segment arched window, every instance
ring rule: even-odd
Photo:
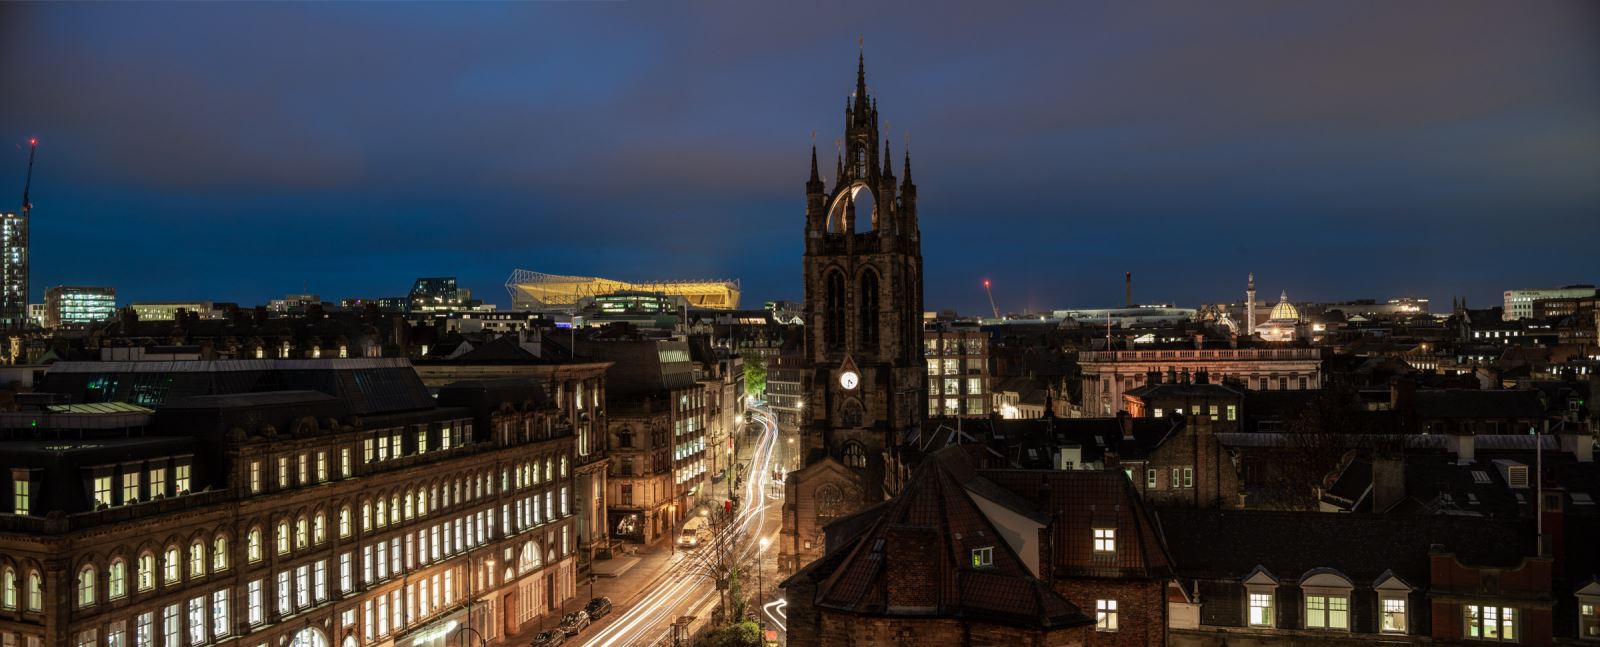
[[[85,565],[79,570],[77,585],[77,606],[81,609],[95,605],[96,587],[96,571],[92,565]]]
[[[351,533],[351,512],[349,506],[343,506],[339,512],[339,537],[344,538],[349,537]]]
[[[213,560],[213,572],[222,571],[228,569],[228,549],[226,536],[220,535],[214,538],[212,556]]]
[[[108,597],[111,599],[118,599],[122,597],[126,594],[126,565],[124,560],[120,557],[112,560],[109,565],[108,570]]]
[[[206,573],[205,548],[203,543],[197,539],[192,544],[190,550],[190,577],[194,578],[203,577]]]
[[[428,512],[425,489],[419,488],[415,493],[415,500],[416,514],[419,516],[425,516]]]
[[[371,511],[372,513],[371,505],[368,501],[363,501],[362,506],[362,527],[364,531],[370,530],[372,518]]]
[[[562,456],[560,460],[560,470],[559,472],[560,476],[564,478],[568,476],[569,464],[569,460],[566,456]]]
[[[553,460],[547,457],[544,464],[544,481],[552,481],[554,477],[553,470],[554,464]]]
[[[326,538],[325,524],[324,519],[324,513],[319,511],[311,518],[312,526],[312,539],[313,543],[320,544],[324,542]]]
[[[30,570],[28,575],[26,592],[27,596],[27,607],[29,611],[37,612],[42,610],[42,579],[40,573],[36,570]]]
[[[287,520],[281,520],[276,524],[275,545],[277,554],[286,554],[290,552],[289,526]]]
[[[7,567],[0,574],[0,608],[13,609],[17,608],[17,577],[14,569]]]
[[[153,589],[155,582],[155,557],[152,553],[146,552],[139,556],[137,560],[136,575],[137,580],[136,584],[138,591],[147,591]]]
[[[387,525],[387,503],[384,499],[380,497],[375,506],[375,510],[376,526],[383,527]]]
[[[542,562],[538,545],[536,541],[530,541],[525,543],[519,556],[518,568],[521,573],[526,573],[541,566]]]
[[[307,520],[303,515],[295,521],[295,536],[294,545],[296,549],[302,549],[308,546],[309,540],[309,533]]]
[[[866,468],[867,459],[864,447],[858,442],[851,441],[845,444],[843,454],[843,462],[847,467]]]
[[[180,575],[182,559],[180,549],[176,546],[169,546],[165,552],[163,564],[163,581],[167,584],[173,584],[179,582],[181,578]]]
[[[837,270],[828,272],[826,280],[824,319],[824,340],[826,348],[831,351],[843,350],[844,346],[846,312],[845,303],[845,279],[843,273]]]
[[[329,643],[320,630],[312,627],[306,627],[293,634],[289,647],[329,647]]]
[[[262,530],[258,527],[254,527],[249,530],[247,537],[247,560],[251,562],[257,562],[261,560],[263,556],[262,543]]]
[[[868,352],[876,352],[879,344],[879,281],[875,271],[868,269],[861,275],[857,295],[859,314],[859,327],[862,349]]]

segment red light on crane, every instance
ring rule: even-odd
[[[37,138],[30,138],[30,145],[32,146],[36,146],[37,144]]]

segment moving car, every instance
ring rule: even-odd
[[[561,630],[549,630],[540,633],[535,636],[531,644],[532,647],[553,647],[564,644],[567,635]]]
[[[612,609],[612,601],[607,597],[596,597],[589,601],[585,607],[585,611],[590,617],[591,621],[596,621],[610,613]]]
[[[575,635],[590,624],[591,620],[587,612],[581,610],[569,613],[564,616],[559,625],[559,629],[568,636]]]
[[[696,548],[704,541],[709,539],[711,533],[708,520],[704,516],[694,515],[685,523],[677,541],[679,548]]]

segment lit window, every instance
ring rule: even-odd
[[[155,579],[155,558],[153,554],[146,553],[139,556],[136,563],[136,585],[138,590],[143,591],[149,590],[154,587]]]
[[[85,565],[78,574],[77,599],[77,607],[82,608],[89,607],[95,604],[96,589],[95,588],[97,575],[93,565]]]
[[[1157,489],[1158,471],[1154,469],[1146,469],[1146,485],[1147,489]]]
[[[1118,621],[1117,604],[1116,600],[1100,599],[1096,599],[1096,631],[1116,631],[1118,628]]]
[[[1467,638],[1482,640],[1493,640],[1513,642],[1517,641],[1516,616],[1514,608],[1489,606],[1468,605],[1464,606],[1464,616]]]
[[[250,530],[247,536],[247,559],[251,562],[256,562],[262,560],[262,534],[260,528],[258,527]]]
[[[1249,625],[1254,626],[1268,627],[1273,626],[1272,595],[1268,593],[1249,593]]]
[[[264,603],[263,582],[259,579],[247,583],[247,619],[250,625],[258,625],[264,622]]]
[[[116,558],[110,564],[108,570],[108,597],[112,599],[117,599],[125,596],[126,576],[126,571],[125,562],[120,558]]]
[[[29,515],[31,509],[30,490],[31,482],[25,478],[13,478],[13,490],[14,494],[13,505],[14,514],[21,516]]]
[[[1111,528],[1093,528],[1093,545],[1095,553],[1114,553],[1116,550],[1115,529]]]
[[[1307,595],[1306,600],[1306,628],[1348,629],[1348,596]]]
[[[1381,631],[1385,633],[1407,633],[1407,609],[1406,600],[1402,598],[1382,598]]]
[[[192,543],[190,550],[190,578],[197,578],[206,575],[205,551],[204,545],[198,540]]]
[[[1593,640],[1600,640],[1600,613],[1597,613],[1597,605],[1592,602],[1580,603],[1580,627],[1579,638]]]
[[[971,556],[972,566],[976,568],[981,567],[993,566],[993,547],[984,547],[971,550]]]
[[[163,563],[163,579],[165,584],[173,584],[178,582],[181,578],[181,557],[179,549],[175,546],[171,546],[166,551]]]

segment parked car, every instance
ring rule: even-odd
[[[585,607],[585,611],[590,617],[591,621],[598,620],[612,611],[612,601],[607,597],[597,597],[589,601]]]
[[[567,637],[563,631],[559,630],[549,630],[540,633],[535,636],[531,644],[532,647],[553,647],[564,644]]]
[[[591,620],[587,612],[581,610],[569,613],[564,616],[559,625],[559,629],[569,636],[575,635],[585,628],[590,624]]]

